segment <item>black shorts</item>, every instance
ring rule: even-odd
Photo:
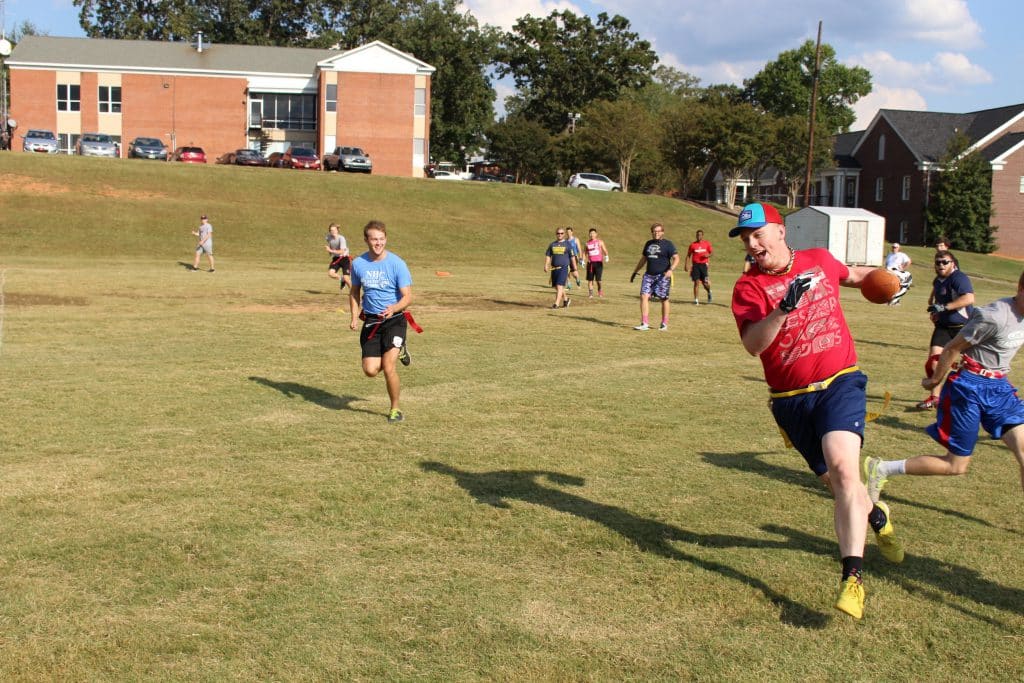
[[[703,282],[707,282],[708,278],[708,263],[693,263],[691,266],[691,270],[690,274],[691,280],[695,282],[699,281]]]
[[[382,322],[369,315],[365,321],[360,334],[360,342],[363,358],[372,357],[382,357],[388,350],[400,348],[405,344],[407,333],[407,320],[403,314],[397,314]]]
[[[964,325],[954,326],[941,326],[935,325],[930,342],[930,347],[944,347],[963,329]]]
[[[351,273],[351,260],[349,256],[338,256],[331,260],[328,270],[336,271],[340,270],[347,275]]]
[[[602,279],[604,262],[602,261],[587,262],[586,279],[589,282],[596,281],[600,282]]]

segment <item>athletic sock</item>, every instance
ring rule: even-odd
[[[667,318],[663,318],[661,321],[661,324],[667,326],[668,324],[668,320]]]
[[[862,580],[862,568],[863,558],[855,556],[842,557],[842,580],[844,581],[851,576],[855,576],[858,580]]]
[[[642,324],[648,324],[649,320],[647,316],[642,316]]]
[[[884,511],[875,503],[869,513],[868,518],[869,524],[874,532],[879,532],[886,524],[888,520]]]
[[[886,478],[892,476],[905,474],[906,459],[903,460],[881,461],[878,468],[881,475]]]

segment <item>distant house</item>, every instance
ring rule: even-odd
[[[210,159],[239,148],[253,148],[267,154],[296,145],[315,147],[321,155],[338,145],[363,147],[373,158],[374,173],[403,176],[422,176],[429,149],[431,66],[378,40],[351,50],[312,49],[210,44],[199,35],[195,43],[28,36],[20,41],[7,61],[10,72],[10,110],[22,129],[36,128],[54,130],[64,152],[71,153],[83,132],[104,132],[123,144],[139,136],[160,138],[170,147],[193,145],[203,147]]]

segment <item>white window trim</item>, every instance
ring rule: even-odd
[[[881,177],[877,177],[875,184],[875,201],[879,202],[883,201],[884,193],[884,179]]]

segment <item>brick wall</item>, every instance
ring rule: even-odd
[[[861,143],[855,157],[862,167],[858,201],[858,206],[883,216],[886,221],[886,241],[901,241],[919,246],[925,243],[925,231],[924,209],[928,181],[925,173],[917,169],[915,157],[885,120],[880,120]],[[910,175],[910,191],[908,200],[902,199],[903,177]],[[881,201],[876,201],[876,180],[882,178],[883,188],[883,197]],[[884,160],[878,160],[879,138],[885,136]],[[905,235],[900,236],[900,224],[906,220]]]
[[[409,75],[347,73],[339,73],[337,142],[338,146],[355,146],[363,148],[373,159],[373,173],[409,177],[412,171],[412,151],[415,76]]]
[[[10,70],[10,116],[19,123],[15,135],[23,135],[28,129],[46,129],[57,133],[56,100],[56,74],[52,71],[38,71]],[[17,140],[11,147],[21,151],[21,141]]]
[[[993,172],[993,206],[995,211],[990,223],[1000,228],[995,234],[998,254],[1015,258],[1024,258],[1024,193],[1021,193],[1021,180],[1024,176],[1024,150],[1020,150],[1010,156],[1003,169]]]

